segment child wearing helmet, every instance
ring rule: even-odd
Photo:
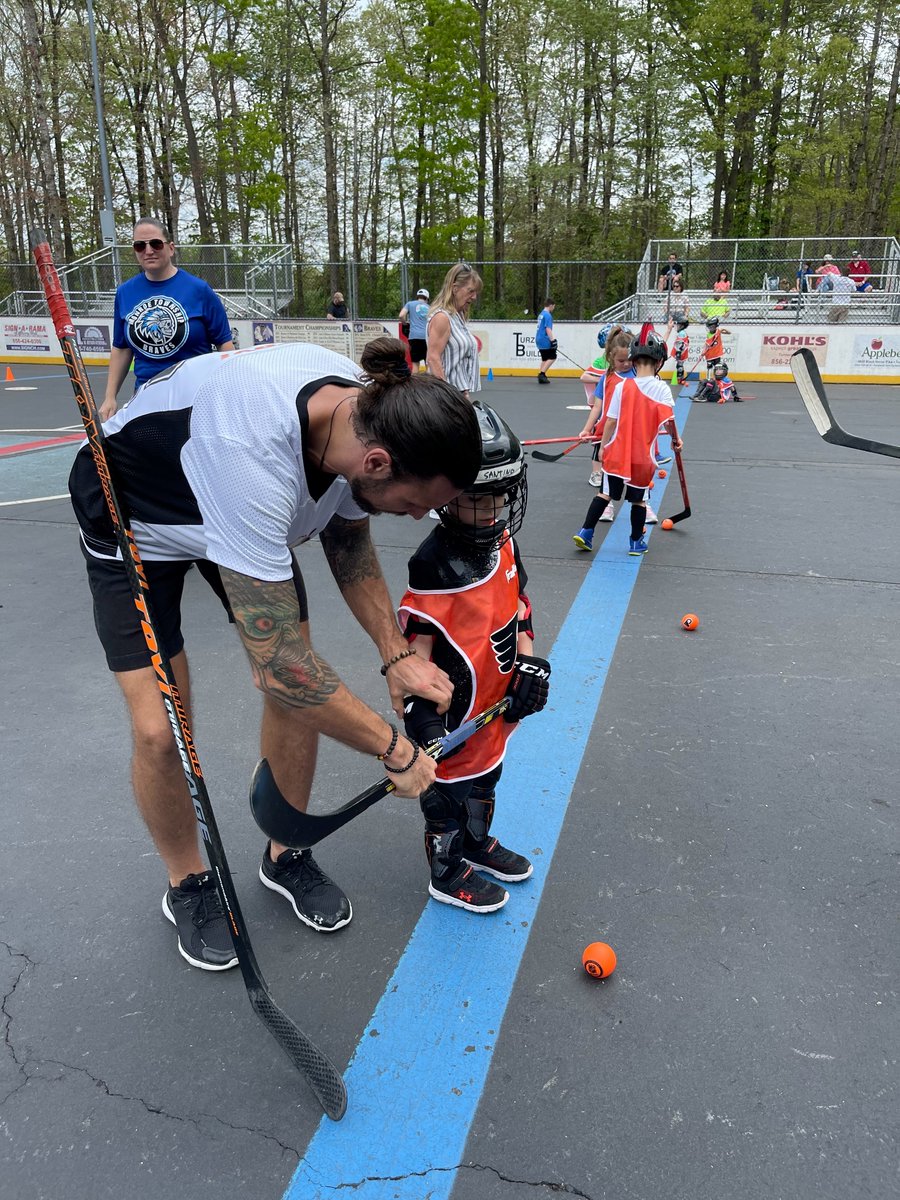
[[[707,373],[705,382],[699,386],[693,398],[694,402],[718,402],[719,394],[713,376],[716,365],[722,362],[724,357],[724,348],[722,334],[730,332],[720,327],[720,323],[718,317],[710,317],[706,323],[708,332],[706,338],[703,352]]]
[[[527,579],[514,538],[523,520],[527,499],[526,468],[522,444],[501,417],[484,403],[474,405],[482,432],[483,466],[472,486],[439,511],[440,522],[409,560],[409,586],[399,605],[399,622],[412,648],[447,672],[455,686],[449,712],[439,716],[435,704],[416,696],[406,699],[404,714],[407,734],[424,747],[507,695],[511,702],[502,719],[491,722],[466,743],[439,762],[435,784],[420,800],[425,822],[425,848],[430,870],[429,893],[438,901],[482,914],[496,911],[508,902],[508,892],[484,874],[504,882],[523,881],[533,873],[529,859],[503,846],[490,830],[507,741],[519,721],[545,707],[549,689],[550,663],[534,655],[531,609],[525,590]]]
[[[591,366],[584,371],[580,378],[585,390],[585,397],[588,404],[592,404],[596,394],[595,390],[607,369],[607,356],[606,352],[607,340],[614,328],[611,323],[607,323],[598,331],[597,342],[600,353],[592,362]]]
[[[717,402],[722,405],[728,401],[737,402],[742,402],[733,383],[728,374],[728,364],[724,360],[716,364],[713,370],[713,382],[718,393]]]
[[[675,359],[676,380],[679,387],[683,386],[685,379],[685,367],[689,354],[690,340],[687,331],[689,324],[687,317],[682,316],[675,323],[676,335],[671,356]]]
[[[631,506],[631,528],[628,553],[637,557],[648,550],[644,535],[647,490],[657,468],[654,452],[660,427],[673,416],[673,404],[670,390],[657,376],[668,355],[666,343],[653,332],[643,331],[631,344],[630,355],[636,378],[623,381],[614,389],[603,430],[600,448],[604,474],[604,485],[590,505],[583,526],[572,538],[580,550],[591,551],[594,529],[611,500],[619,501],[623,494]],[[680,450],[683,444],[677,433],[673,437],[673,447]]]

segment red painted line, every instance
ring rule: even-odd
[[[0,447],[0,456],[11,455],[44,449],[84,439],[84,433],[76,433],[55,438],[19,443],[4,447]]]

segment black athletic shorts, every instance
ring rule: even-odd
[[[111,671],[123,672],[150,666],[150,658],[126,572],[121,560],[101,559],[91,556],[80,542],[87,566],[88,578],[93,598],[94,622]],[[149,592],[160,639],[170,659],[184,648],[181,626],[181,602],[185,576],[194,565],[222,602],[229,620],[233,619],[217,565],[206,560],[144,561],[143,566],[149,585]],[[293,578],[302,621],[308,620],[308,605],[305,587],[297,562],[293,558]]]
[[[426,360],[427,354],[427,339],[409,338],[410,356],[414,364],[418,364]]]
[[[553,346],[545,348],[541,347],[536,347],[542,361],[547,361],[556,360],[557,356],[557,349]]]

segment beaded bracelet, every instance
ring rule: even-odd
[[[401,768],[392,768],[385,763],[385,770],[394,775],[405,773],[411,769],[416,762],[420,753],[420,749],[417,744],[414,748],[414,753],[409,763],[405,766]]]
[[[385,677],[389,668],[401,660],[414,655],[416,651],[408,647],[391,658],[381,666],[380,670],[383,677]]]
[[[399,729],[395,726],[391,724],[392,737],[387,749],[382,753],[376,755],[377,761],[382,761],[391,755],[396,748],[399,738]]]

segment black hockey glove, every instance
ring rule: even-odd
[[[447,734],[444,719],[437,713],[436,704],[415,695],[404,698],[404,722],[406,734],[414,743],[427,748]],[[446,755],[442,755],[442,761],[458,752],[463,747],[459,746]]]
[[[542,658],[519,654],[517,659],[511,680],[506,694],[512,699],[510,705],[504,714],[504,720],[509,723],[514,723],[542,710],[546,704],[549,693],[550,663]]]
[[[555,339],[551,339],[550,344],[550,348],[554,351],[558,351],[558,341]]]

